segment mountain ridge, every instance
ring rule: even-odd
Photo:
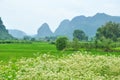
[[[95,34],[98,28],[107,22],[111,21],[114,22],[120,23],[120,17],[118,16],[111,16],[107,14],[103,13],[98,13],[93,16],[89,16],[87,17],[83,15],[81,16],[77,16],[71,19],[69,24],[69,28],[68,26],[66,27],[68,32],[64,31],[66,32],[61,32],[61,34],[60,35],[69,37],[69,39],[70,39],[74,38],[72,36],[74,30],[78,29],[82,30],[90,37],[96,36],[95,35]],[[54,33],[58,33],[59,32],[60,34],[59,26]],[[62,24],[58,25],[60,26]],[[64,34],[65,33],[67,34]]]
[[[2,20],[0,16],[0,39],[3,40],[9,39],[13,39],[13,38],[8,32],[8,31],[4,25]]]
[[[83,30],[86,34],[86,35],[90,37],[94,37],[98,28],[105,24],[105,23],[110,21],[118,23],[120,23],[120,16],[113,16],[103,13],[96,13],[95,15],[86,17],[87,16],[82,15],[73,17],[71,20],[67,19],[65,19],[62,21],[61,22],[58,26],[54,32],[52,32],[48,24],[47,23],[43,23],[39,28],[37,31],[37,34],[34,36],[37,38],[42,38],[54,36],[65,36],[69,38],[70,39],[74,38],[73,37],[73,34],[74,30],[78,29]],[[3,25],[3,23],[0,19],[0,25]],[[5,27],[1,28],[5,30]]]
[[[41,38],[43,38],[53,36],[53,33],[50,28],[48,24],[47,23],[43,23],[38,30],[37,33],[36,37]]]
[[[28,35],[26,33],[20,30],[14,29],[8,29],[9,34],[10,34],[14,37],[18,39],[23,39],[24,37],[24,36]]]

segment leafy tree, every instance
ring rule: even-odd
[[[45,41],[52,42],[50,41],[54,41],[58,38],[54,36],[49,36],[51,37],[45,37]]]
[[[35,41],[36,39],[35,38],[31,38],[31,41]]]
[[[56,46],[57,50],[62,50],[66,48],[67,44],[67,38],[65,37],[59,37],[56,41]]]
[[[102,27],[100,27],[97,31],[96,35],[96,39],[101,39],[103,37],[107,38],[105,39],[110,39],[114,41],[116,41],[118,37],[119,39],[120,37],[120,24],[116,23],[109,21],[111,22],[107,22],[104,26],[103,24]]]
[[[24,36],[23,40],[30,40],[32,38],[29,36]]]
[[[74,38],[76,38],[81,41],[84,40],[88,40],[88,38],[85,33],[81,30],[74,30],[73,35]]]

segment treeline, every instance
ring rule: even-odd
[[[13,40],[0,40],[0,44],[4,44],[19,43],[31,43],[35,41],[36,42],[42,42],[40,41],[48,42],[52,44],[55,44],[58,51],[59,50],[77,50],[75,51],[82,49],[84,50],[99,49],[106,51],[115,51],[114,48],[120,47],[120,23],[110,22],[112,21],[108,22],[103,25],[99,28],[97,30],[96,35],[92,38],[91,39],[86,35],[84,31],[77,29],[78,30],[74,30],[73,35],[73,40],[70,40],[66,37],[56,37],[58,36],[52,37],[48,37],[37,39],[33,37],[27,36],[26,36],[21,40],[17,39]],[[118,51],[120,51],[119,49]]]
[[[100,28],[97,29],[97,33],[96,33],[95,37],[94,37],[90,40],[88,40],[88,38],[85,33],[81,30],[75,30],[73,33],[73,41],[69,41],[66,37],[59,37],[56,41],[56,46],[58,50],[65,50],[63,49],[73,50],[86,49],[84,50],[97,49],[101,49],[105,51],[117,51],[112,48],[120,47],[120,25],[119,23],[115,23],[110,21],[111,22],[108,22],[100,27]],[[116,50],[119,51],[120,51],[120,50]]]
[[[32,42],[32,41],[20,40],[0,40],[0,44],[9,44],[20,43],[20,44],[23,43],[31,44]]]

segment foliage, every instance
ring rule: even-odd
[[[12,58],[16,58],[18,59],[24,57],[28,58],[33,57],[34,53],[39,53],[41,54],[46,53],[54,55],[61,55],[70,54],[74,52],[73,49],[73,42],[68,42],[66,49],[64,51],[60,51],[56,50],[56,45],[54,45],[54,42],[50,44],[51,43],[44,42],[34,41],[36,42],[26,41],[19,41],[21,40],[17,41],[0,41],[0,60],[6,61],[5,62],[10,60]],[[94,51],[94,54],[98,54],[97,53],[106,55],[108,53],[112,55],[120,55],[120,50],[119,46],[120,48],[120,44],[119,42],[115,43],[117,42],[111,42],[110,47],[113,51],[114,50],[113,52],[109,51],[111,52],[104,52],[104,48],[102,48],[102,46],[101,41],[98,41],[98,49],[94,49],[95,47],[95,46],[94,42],[78,42],[80,43],[76,45],[79,45],[79,50],[82,51],[87,50],[91,52],[93,49]],[[116,51],[117,48],[117,53]],[[7,43],[9,42],[9,44]]]
[[[104,37],[103,36],[100,40],[96,40],[95,42],[96,48],[101,48],[105,50],[103,51],[110,51],[111,50],[111,46],[112,40],[111,39],[107,39]]]
[[[82,30],[74,30],[73,35],[74,38],[76,38],[81,41],[85,40],[86,42],[88,39],[88,38]]]
[[[120,57],[110,56],[101,56],[89,55],[89,53],[87,52],[76,52],[76,53],[66,56],[60,57],[62,58],[57,58],[54,56],[46,54],[40,55],[35,58],[27,58],[29,59],[23,58],[21,59],[16,61],[16,62],[11,61],[10,60],[8,64],[2,64],[2,62],[0,62],[0,80],[119,80],[120,78]]]
[[[79,40],[76,38],[74,38],[72,44],[73,51],[74,49],[75,51],[79,50],[80,46],[79,48],[80,44],[79,46]]]
[[[0,44],[2,45],[3,44],[24,44],[22,43],[31,44],[32,42],[32,41],[20,40],[0,40]]]
[[[112,22],[109,22],[107,23],[101,27],[97,30],[96,37],[98,39],[102,39],[100,38],[105,37],[106,39],[110,39],[114,41],[117,41],[117,38],[120,38],[120,24]]]
[[[31,38],[31,41],[36,41],[36,39],[35,38]]]
[[[67,37],[59,37],[56,41],[56,46],[57,50],[62,50],[66,48],[67,44]]]
[[[50,36],[52,37],[45,37],[45,41],[49,42],[54,41],[58,38],[54,36]]]
[[[23,40],[31,40],[31,37],[29,36],[24,36]]]

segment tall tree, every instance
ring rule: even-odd
[[[86,40],[88,40],[88,38],[85,33],[81,30],[74,30],[73,34],[74,40],[76,38],[81,41]]]
[[[114,41],[116,41],[118,37],[119,39],[120,37],[120,24],[119,23],[115,23],[110,21],[111,22],[107,22],[104,26],[103,24],[102,27],[98,28],[96,35],[97,40],[98,39],[102,39],[100,38],[104,37],[107,39],[110,39]]]

